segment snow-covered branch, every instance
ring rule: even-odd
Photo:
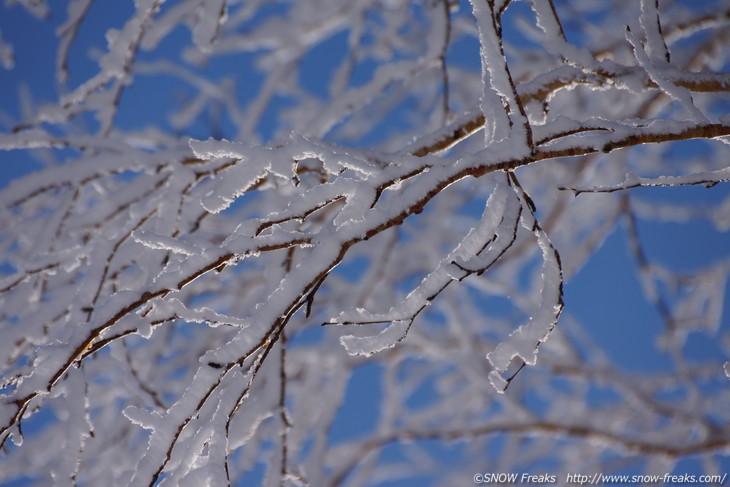
[[[39,485],[366,485],[421,474],[453,486],[471,481],[464,471],[529,471],[548,462],[561,472],[611,469],[604,459],[630,455],[640,471],[671,470],[679,460],[699,456],[703,472],[713,473],[729,443],[726,377],[730,351],[723,299],[730,270],[727,255],[714,248],[684,254],[688,261],[713,257],[692,268],[654,258],[642,222],[710,223],[720,236],[729,228],[727,187],[730,136],[727,7],[706,11],[669,1],[572,3],[547,0],[281,1],[138,0],[108,19],[99,1],[75,0],[62,8],[28,0],[4,7],[0,20],[0,64],[12,73],[26,62],[47,62],[56,79],[41,93],[18,87],[20,106],[0,105],[2,166],[18,168],[19,177],[3,176],[0,192],[0,483],[30,478]],[[627,240],[641,295],[664,325],[643,345],[667,366],[637,373],[611,355],[609,334],[585,316],[571,286],[611,238]],[[58,38],[48,59],[25,59],[23,40],[6,18],[49,30]],[[367,431],[345,434],[340,424],[357,425],[362,412],[352,405],[364,375],[370,383]],[[653,191],[698,190],[697,202],[655,200]],[[433,442],[458,445],[460,463],[442,462]],[[698,362],[688,343],[699,336],[709,350]],[[52,13],[58,26],[30,19],[20,6],[40,18]],[[629,309],[631,299],[617,291],[616,308]],[[104,40],[91,40],[90,27],[105,30]],[[638,331],[648,319],[631,310]],[[603,281],[594,296],[610,292]]]

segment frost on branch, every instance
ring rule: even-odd
[[[362,309],[341,313],[335,323],[352,324],[361,324],[392,323],[375,336],[359,337],[351,335],[342,336],[340,340],[349,354],[369,356],[384,349],[393,347],[406,336],[411,324],[451,282],[461,280],[475,272],[482,273],[496,261],[514,240],[515,227],[520,215],[519,203],[506,185],[503,183],[496,186],[477,225],[469,231],[465,237],[453,251],[441,261],[436,269],[423,279],[419,285],[407,295],[404,301],[391,308],[389,312],[381,315],[369,313]],[[477,262],[476,268],[470,268]]]
[[[141,0],[106,6],[93,0],[10,2],[0,14],[0,57],[8,94],[0,104],[0,145],[5,169],[0,194],[0,484],[29,480],[38,485],[197,486],[201,485],[336,486],[381,485],[416,478],[440,485],[465,485],[469,472],[542,470],[548,464],[557,472],[654,473],[690,463],[700,473],[715,474],[729,445],[727,292],[730,269],[725,238],[730,225],[728,91],[728,7],[722,2],[612,2],[452,0],[264,1]],[[46,57],[25,56],[28,31],[57,36]],[[24,79],[24,73],[45,63],[56,79]]]
[[[523,214],[521,221],[524,227],[534,232],[542,255],[541,279],[542,283],[539,292],[539,305],[528,321],[513,332],[491,352],[486,356],[496,370],[490,373],[490,379],[499,392],[503,392],[509,381],[501,381],[495,378],[496,371],[505,371],[513,359],[517,356],[524,364],[535,365],[537,358],[537,349],[539,344],[546,341],[557,322],[563,307],[563,275],[559,255],[547,236],[535,219],[534,214],[530,211]],[[517,191],[524,205],[530,206],[521,187],[512,176]],[[500,383],[505,387],[497,387]]]

